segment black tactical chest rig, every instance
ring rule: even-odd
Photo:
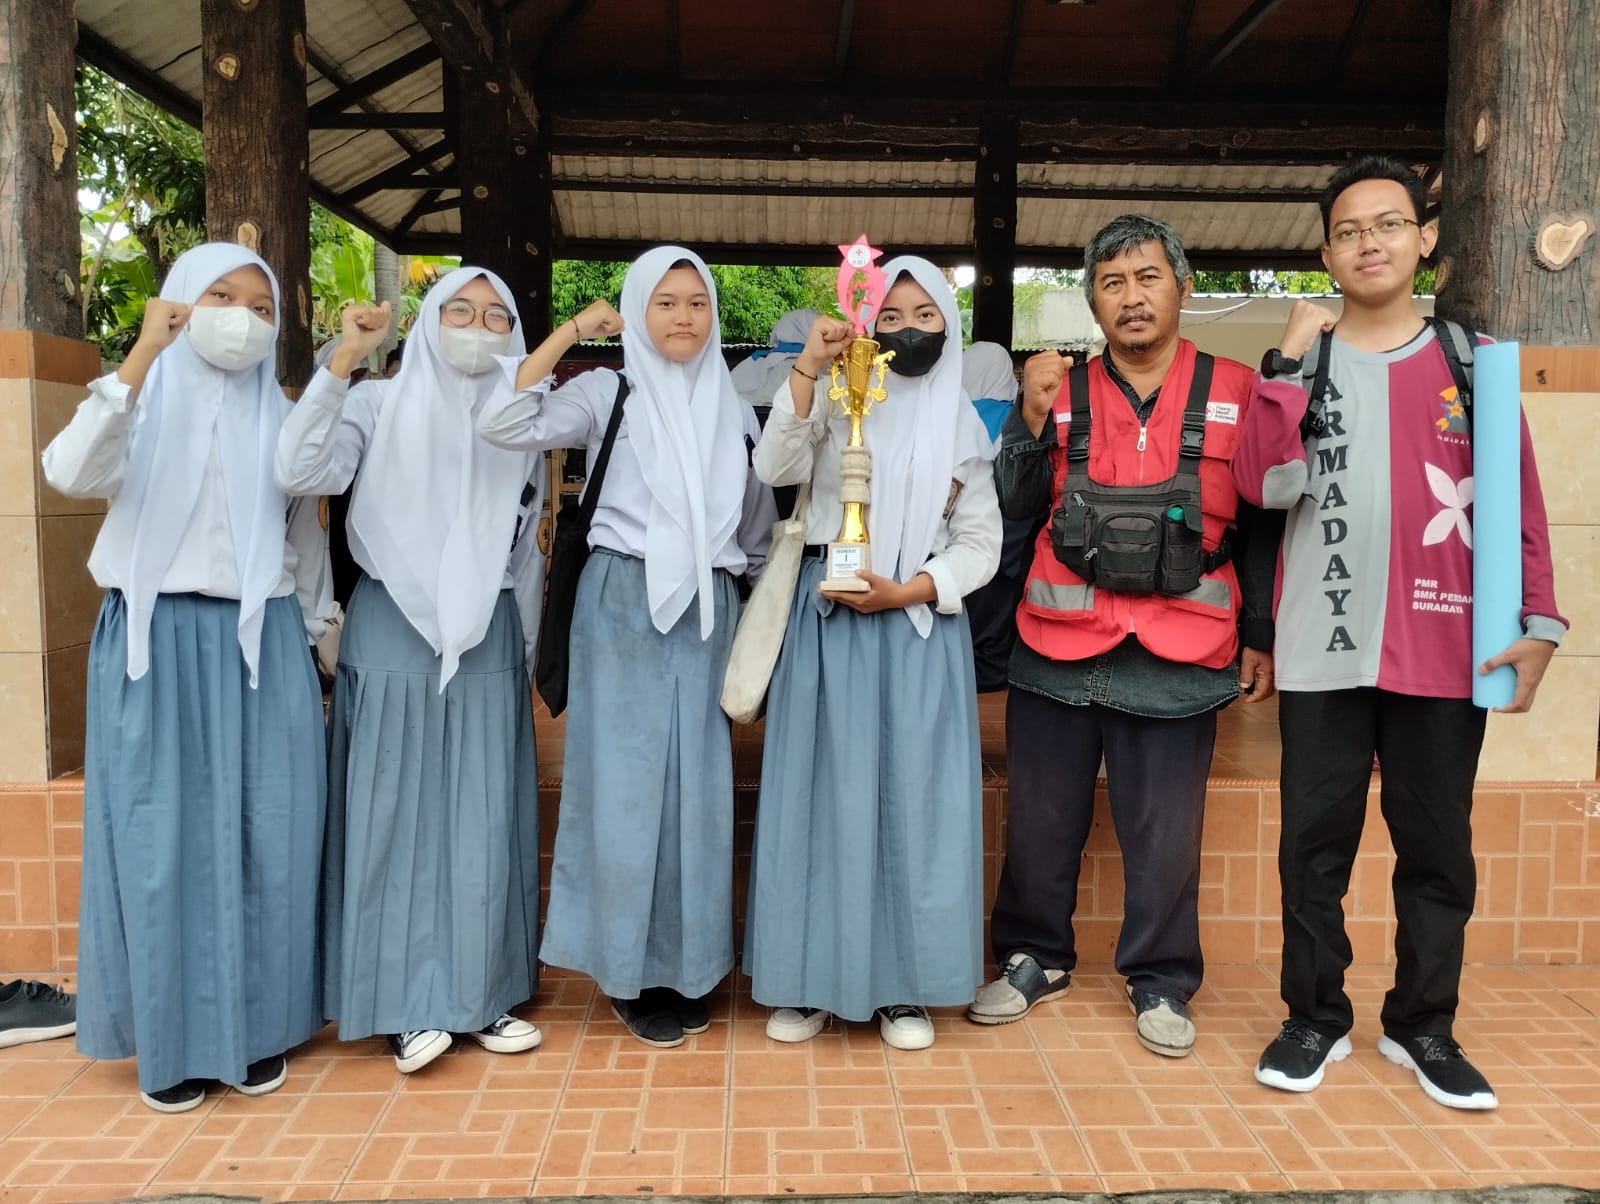
[[[1165,481],[1148,485],[1114,486],[1095,483],[1088,474],[1092,415],[1087,364],[1073,367],[1067,375],[1071,412],[1066,448],[1067,474],[1060,503],[1052,515],[1051,539],[1056,558],[1086,582],[1111,591],[1141,594],[1178,595],[1195,590],[1204,574],[1223,566],[1232,555],[1228,538],[1212,553],[1204,552],[1199,472],[1214,363],[1212,356],[1198,352],[1183,417],[1177,471]]]

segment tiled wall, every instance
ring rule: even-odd
[[[1488,963],[1600,963],[1600,782],[1581,785],[1487,785],[1478,791],[1474,826],[1479,874],[1477,913],[1468,930],[1467,960]],[[47,788],[0,788],[0,979],[23,974],[73,977],[77,965],[76,925],[82,826],[81,783],[65,780]],[[1257,780],[1218,779],[1208,797],[1200,901],[1205,952],[1212,963],[1275,962],[1281,938],[1276,851],[1277,787]],[[1376,963],[1392,960],[1393,914],[1389,882],[1393,864],[1374,794],[1347,905],[1348,925],[1357,962]],[[1110,964],[1121,912],[1122,870],[1102,791],[1082,878],[1076,923],[1081,957],[1087,965]],[[1006,787],[993,778],[983,793],[985,896],[992,900],[1002,858]],[[742,918],[754,818],[755,790],[746,784],[736,797],[736,908]],[[541,882],[548,884],[559,787],[541,786]]]
[[[21,331],[0,331],[0,780],[42,782],[83,766],[84,695],[88,645],[101,595],[87,571],[87,559],[105,509],[103,501],[73,501],[45,485],[39,470],[40,452],[69,419],[101,365],[97,348],[79,341]]]

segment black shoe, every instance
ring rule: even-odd
[[[641,992],[641,1007],[654,1011],[667,1011],[675,1015],[684,1034],[693,1035],[707,1031],[710,1026],[709,1008],[703,998],[690,998],[671,988],[659,988]]]
[[[1258,1082],[1278,1089],[1302,1093],[1314,1090],[1322,1081],[1326,1064],[1342,1060],[1350,1055],[1353,1049],[1347,1036],[1329,1037],[1301,1021],[1292,1019],[1284,1022],[1280,1032],[1263,1052],[1255,1070],[1255,1077]]]
[[[186,1080],[172,1087],[154,1092],[141,1092],[141,1099],[151,1109],[166,1114],[180,1114],[196,1109],[204,1102],[206,1087],[204,1080]]]
[[[267,1095],[279,1089],[286,1080],[286,1058],[282,1055],[275,1055],[250,1064],[244,1081],[234,1085],[236,1090],[244,1095],[253,1097]]]
[[[661,1048],[680,1046],[684,1040],[684,1029],[676,1014],[670,1010],[662,1010],[655,999],[646,996],[630,1000],[611,998],[611,1006],[614,1013],[637,1039],[646,1044]]]
[[[0,986],[0,1048],[8,1047],[72,1035],[76,1030],[75,997],[45,983],[19,980]]]
[[[1484,1077],[1463,1054],[1458,1044],[1449,1035],[1425,1034],[1409,1037],[1393,1037],[1386,1033],[1378,1041],[1378,1050],[1390,1061],[1414,1071],[1421,1086],[1429,1097],[1446,1106],[1466,1110],[1491,1110],[1497,1107],[1497,1097]]]

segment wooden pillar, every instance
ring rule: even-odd
[[[1016,262],[1016,233],[1018,182],[1018,120],[1009,114],[987,114],[980,123],[980,141],[975,180],[974,211],[975,278],[973,292],[973,340],[993,341],[1010,349],[1013,328],[1013,278]]]
[[[553,241],[551,163],[547,140],[527,120],[494,75],[446,70],[453,77],[457,127],[457,169],[461,185],[461,251],[463,263],[488,267],[504,278],[514,294],[530,347],[547,333],[551,322],[551,254]]]
[[[309,189],[304,0],[200,0],[203,70],[203,121],[208,235],[213,239],[239,242],[258,252],[277,275],[282,295],[278,375],[287,388],[298,389],[309,379],[312,364],[309,225]]]
[[[0,148],[0,169],[7,177],[0,189],[0,329],[34,331],[75,338],[83,336],[78,282],[80,254],[76,190],[74,63],[75,28],[71,5],[55,0],[0,0]]]
[[[1453,0],[1451,18],[1441,229],[1439,311],[1493,335],[1521,343],[1522,405],[1534,442],[1548,518],[1557,602],[1572,625],[1541,683],[1531,716],[1490,715],[1478,776],[1479,782],[1592,779],[1600,706],[1600,490],[1595,490],[1594,448],[1600,445],[1600,240],[1595,237],[1600,156],[1600,37],[1591,0]]]
[[[1600,170],[1600,32],[1590,0],[1454,0],[1451,9],[1446,137],[1441,213],[1439,312],[1501,337],[1550,346],[1600,346],[1600,241],[1594,237],[1600,218],[1596,186]]]
[[[102,501],[67,498],[46,486],[39,473],[40,452],[68,421],[100,367],[99,349],[83,340],[75,145],[74,50],[76,35],[71,4],[60,0],[0,0],[0,429],[0,540],[5,566],[0,583],[0,780],[38,784],[36,795],[0,795],[0,831],[49,831],[49,823],[77,822],[72,814],[59,811],[43,783],[83,766],[87,651],[102,593],[88,573],[85,560],[105,508]],[[38,888],[33,914],[0,936],[0,945],[13,954],[7,971],[51,973],[61,965],[53,927],[75,911],[74,894],[58,898],[47,857],[25,864]]]

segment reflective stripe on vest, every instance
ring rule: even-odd
[[[1036,577],[1028,582],[1027,599],[1030,604],[1044,608],[1063,611],[1085,611],[1094,609],[1094,586],[1082,583],[1052,583]]]
[[[1230,608],[1232,600],[1232,592],[1227,581],[1219,577],[1204,578],[1194,590],[1174,597],[1218,608]]]

